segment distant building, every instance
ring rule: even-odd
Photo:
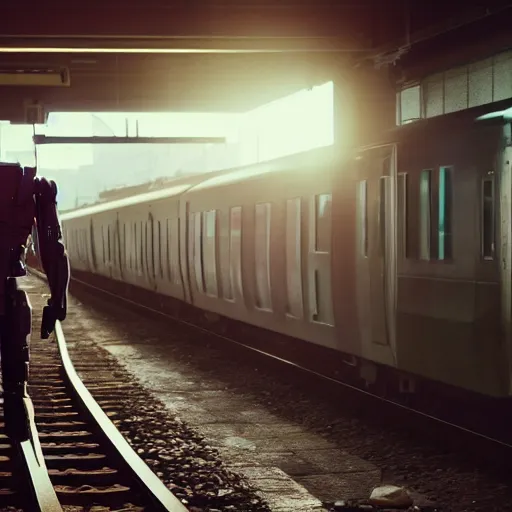
[[[3,161],[9,163],[19,163],[23,166],[35,166],[35,154],[33,150],[26,150],[14,151],[6,149],[3,152]]]

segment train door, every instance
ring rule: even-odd
[[[499,241],[498,245],[500,266],[502,295],[501,299],[502,309],[502,315],[506,340],[506,347],[507,357],[509,394],[512,395],[512,220],[512,147],[506,147],[503,154],[502,163],[502,169],[499,177],[500,187],[500,195],[499,200],[500,208],[498,224]]]
[[[357,161],[357,235],[356,262],[358,315],[362,354],[366,358],[387,364],[396,365],[396,311],[397,265],[396,251],[397,243],[396,173],[396,149],[394,145],[387,145],[363,151]]]

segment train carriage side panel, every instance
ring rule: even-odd
[[[179,234],[179,214],[180,196],[177,196],[151,204],[149,214],[152,218],[152,230],[153,238],[152,257],[153,287],[156,292],[171,296],[184,301],[185,296],[179,260],[180,245]]]
[[[500,139],[499,129],[480,129],[471,122],[461,124],[446,137],[439,137],[444,127],[441,122],[436,133],[420,133],[401,144],[399,171],[405,181],[401,191],[405,205],[405,228],[402,239],[404,254],[399,261],[398,300],[398,356],[400,368],[436,380],[488,394],[501,395],[504,389],[504,374],[498,370],[502,356],[499,321],[499,286],[496,262],[493,258],[486,259],[482,252],[482,186],[489,172],[494,172]]]
[[[168,276],[167,282],[158,278],[157,269],[168,267],[166,258],[173,260],[168,264],[174,267],[173,276],[180,276],[178,257],[178,213],[179,195],[201,179],[196,176],[189,180],[178,180],[175,186],[149,193],[91,206],[62,215],[64,230],[82,223],[88,232],[87,243],[91,260],[90,271],[106,277],[155,291],[181,299],[183,298],[183,287],[180,278],[174,280]],[[75,256],[72,260],[72,267],[79,269],[80,264]],[[167,231],[162,230],[162,221],[166,224]],[[157,234],[159,225],[161,240]]]
[[[475,124],[476,112],[464,113],[418,123],[392,132],[386,143],[363,149],[346,168],[336,185],[334,207],[337,228],[333,229],[335,306],[341,336],[346,335],[345,350],[369,360],[390,364],[383,356],[383,347],[393,346],[388,312],[395,308],[396,337],[394,358],[398,368],[407,372],[486,394],[503,395],[511,377],[503,369],[504,351],[499,317],[500,289],[494,232],[498,202],[496,195],[497,181],[493,178],[503,139],[502,128],[482,127]],[[390,246],[390,266],[396,265],[396,295],[381,292],[389,285],[386,260]],[[396,161],[396,169],[389,171],[385,152]],[[372,272],[372,257],[376,263]]]
[[[184,196],[181,215],[188,206],[187,221],[189,251],[188,262],[192,300],[197,307],[293,336],[334,348],[336,340],[333,324],[330,270],[331,266],[330,244],[330,222],[324,222],[320,227],[324,246],[319,251],[315,245],[315,212],[319,211],[321,219],[330,214],[330,201],[332,192],[333,152],[330,148],[234,171],[230,174],[207,181],[193,188]],[[320,300],[313,304],[312,296],[315,292]]]

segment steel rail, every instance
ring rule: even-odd
[[[29,495],[28,499],[30,510],[37,512],[64,512],[58,499],[48,473],[40,443],[38,434],[34,418],[34,411],[32,400],[27,397],[24,401],[25,410],[29,424],[29,431],[30,439],[20,442],[14,443],[15,449],[20,459],[21,467],[26,479],[29,483]]]
[[[113,456],[120,460],[124,470],[128,471],[133,479],[138,485],[140,492],[152,503],[152,510],[160,512],[183,512],[187,510],[181,502],[151,470],[133,449],[95,400],[76,372],[69,355],[64,334],[61,323],[57,321],[55,328],[55,335],[62,364],[62,369],[70,391],[95,430],[103,439],[109,447]]]
[[[229,337],[214,332],[161,311],[152,308],[108,291],[76,278],[71,279],[83,286],[96,290],[106,295],[111,296],[145,310],[180,323],[204,333],[251,351],[274,361],[278,362],[322,380],[360,394],[377,402],[388,404],[389,406],[443,426],[455,429],[462,433],[468,434],[487,442],[492,443],[495,447],[506,450],[512,450],[512,444],[494,438],[483,434],[476,431],[423,412],[418,410],[382,397],[337,379],[328,376],[284,358],[275,355]]]
[[[77,278],[72,277],[72,281],[78,284],[107,296],[115,298],[140,309],[177,322],[204,333],[235,345],[270,360],[284,365],[288,368],[302,373],[323,382],[359,395],[360,397],[371,401],[376,404],[381,404],[395,409],[395,411],[407,414],[414,418],[429,422],[432,427],[437,426],[442,429],[447,429],[455,436],[467,442],[469,437],[472,441],[477,440],[484,443],[492,457],[497,454],[508,459],[507,454],[512,453],[512,444],[503,441],[457,424],[393,401],[324,374],[268,352],[226,336],[214,332],[166,313],[116,294]],[[31,268],[30,272],[45,279],[45,275],[38,271]]]

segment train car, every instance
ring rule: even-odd
[[[510,326],[510,231],[511,227],[510,192],[511,153],[510,124],[506,110],[487,117],[488,107],[414,123],[390,133],[387,140],[359,151],[337,187],[334,202],[340,218],[333,233],[335,265],[333,279],[339,292],[335,300],[336,318],[350,338],[358,341],[354,352],[363,358],[391,365],[411,374],[492,396],[510,396],[512,373]]]
[[[422,121],[391,131],[377,144],[362,148],[347,158],[336,146],[318,149],[269,162],[194,178],[194,183],[184,180],[171,189],[79,210],[61,216],[73,269],[177,300],[203,311],[281,334],[343,355],[341,361],[354,368],[367,387],[376,386],[390,368],[400,377],[400,390],[413,392],[418,378],[489,396],[508,397],[512,391],[511,300],[511,155],[509,104],[482,107]],[[490,117],[491,109],[502,109]]]
[[[271,162],[232,171],[224,175],[207,179],[188,190],[182,197],[179,217],[183,219],[180,235],[182,241],[188,237],[188,251],[183,254],[182,267],[188,269],[190,302],[200,308],[274,331],[333,348],[337,346],[332,305],[330,244],[331,240],[331,203],[334,180],[341,167],[334,148],[323,148]]]
[[[72,269],[106,278],[184,300],[184,288],[180,270],[178,225],[179,199],[184,192],[205,178],[197,175],[175,179],[169,187],[135,196],[89,206],[65,214],[61,216],[64,239],[70,259]]]

